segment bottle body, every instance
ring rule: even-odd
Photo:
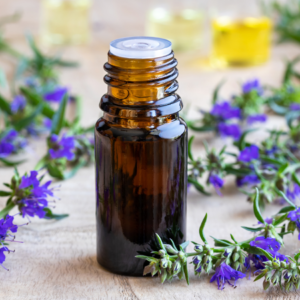
[[[186,240],[186,204],[187,182],[187,127],[185,123],[179,116],[182,105],[181,99],[175,92],[178,87],[176,79],[178,74],[173,53],[164,57],[156,59],[122,59],[109,53],[109,61],[104,67],[108,74],[103,79],[108,85],[108,93],[103,96],[100,103],[100,107],[104,112],[103,117],[98,120],[95,126],[96,193],[97,247],[97,259],[100,265],[113,272],[119,274],[134,276],[142,276],[145,262],[134,257],[139,254],[151,255],[151,251],[159,250],[155,234],[157,232],[167,243],[171,237],[177,245]]]

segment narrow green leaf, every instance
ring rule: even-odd
[[[256,228],[249,227],[241,226],[242,228],[248,231],[253,232],[258,232],[264,229],[264,227],[260,227]]]
[[[15,207],[15,203],[14,202],[10,202],[5,208],[0,211],[0,219],[4,218],[7,214],[8,215],[11,210]]]
[[[210,237],[213,238],[215,242],[215,246],[220,247],[225,247],[233,245],[234,244],[226,240],[222,240],[215,238],[212,236]]]
[[[215,104],[217,102],[218,98],[219,92],[221,88],[224,84],[226,80],[224,78],[216,87],[213,92],[212,104]]]
[[[68,99],[67,95],[65,95],[60,103],[58,110],[56,112],[53,117],[52,121],[51,134],[54,134],[59,135],[60,132],[63,127],[64,123],[65,112]]]
[[[58,179],[62,180],[64,179],[64,175],[62,171],[57,167],[51,163],[47,165],[47,169],[50,175],[51,176]]]
[[[11,106],[10,108],[10,104],[1,94],[0,96],[0,110],[1,110],[5,113],[9,115],[12,115]]]
[[[287,206],[283,208],[276,214],[279,214],[289,212],[296,209],[295,208],[294,206]]]
[[[159,244],[161,248],[162,249],[167,253],[166,249],[159,235],[156,233],[156,237]]]
[[[157,259],[156,258],[142,255],[136,255],[135,257],[137,258],[146,260],[150,262],[156,262],[159,260]]]
[[[34,122],[34,119],[38,116],[39,116],[42,111],[43,107],[43,104],[42,104],[38,106],[38,107],[33,113],[26,117],[17,121],[12,123],[13,127],[18,131],[24,129]]]
[[[191,149],[193,140],[194,140],[194,136],[191,136],[191,137],[188,142],[188,156],[191,161],[194,161]]]
[[[12,161],[2,158],[0,158],[0,160],[3,164],[7,166],[12,167],[19,165],[26,161],[27,160],[16,161]]]
[[[266,269],[262,271],[263,272],[259,274],[254,280],[254,282],[260,279],[265,276],[265,274],[269,271]]]
[[[186,124],[188,125],[188,127],[194,131],[201,132],[207,132],[216,130],[216,127],[211,126],[207,126],[203,125],[204,126],[198,126],[198,127],[194,125],[190,122]]]
[[[46,208],[44,208],[44,210],[46,213],[45,218],[47,219],[51,219],[60,220],[69,216],[69,214],[52,214],[54,213],[50,210],[52,209]]]
[[[63,174],[65,180],[72,178],[77,172],[79,169],[86,165],[86,163],[84,159],[80,161],[77,165],[73,166],[71,170],[67,172],[64,172],[64,176]]]
[[[283,197],[284,200],[289,204],[295,208],[296,208],[295,204],[289,200],[285,194],[281,191],[277,189],[276,190],[277,194]]]
[[[3,197],[10,196],[12,192],[4,191],[0,190],[0,197]]]
[[[285,221],[287,217],[287,213],[283,215],[278,219],[274,221],[276,222],[273,223],[274,226],[276,226],[280,224]]]
[[[258,221],[262,222],[261,223],[266,225],[266,223],[263,218],[260,211],[259,204],[259,192],[258,188],[255,188],[256,192],[256,195],[255,200],[253,204],[253,207],[254,213]]]
[[[188,246],[190,242],[188,241],[185,242],[180,245],[180,246],[183,250],[184,249]],[[176,249],[176,248],[175,247],[175,249]]]
[[[239,244],[238,243],[232,234],[230,234],[231,238],[235,244]]]
[[[200,237],[205,244],[207,244],[208,243],[206,239],[204,234],[204,230],[207,219],[207,212],[205,216],[203,219],[199,229],[199,233]]]
[[[187,263],[185,263],[183,267],[183,269],[186,281],[189,286],[189,276],[187,267]]]
[[[263,249],[259,247],[257,247],[268,259],[272,261],[273,259],[273,257],[270,253]]]
[[[207,196],[210,196],[210,193],[206,192],[203,186],[196,180],[189,176],[188,177],[188,182],[194,185],[194,186],[198,191]]]

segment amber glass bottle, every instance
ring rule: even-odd
[[[97,259],[102,266],[115,273],[142,277],[144,261],[134,258],[138,253],[148,253],[156,248],[155,232],[159,234],[165,239],[172,238],[175,243],[182,243],[186,238],[187,147],[187,128],[185,123],[179,116],[179,112],[182,108],[182,101],[176,93],[178,86],[176,79],[178,75],[177,62],[171,49],[171,43],[165,39],[142,37],[115,40],[111,44],[107,62],[103,67],[109,73],[103,78],[108,87],[108,92],[100,100],[100,107],[104,114],[97,122],[95,128],[96,193],[97,245]]]

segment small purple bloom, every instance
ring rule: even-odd
[[[267,218],[263,220],[268,224],[272,224],[273,222],[273,218]],[[258,224],[263,224],[260,222],[258,222]]]
[[[40,179],[38,179],[38,171],[31,171],[30,175],[26,175],[22,176],[20,184],[18,188],[18,195],[25,195],[17,203],[21,212],[23,217],[26,216],[34,217],[35,215],[43,219],[46,215],[45,207],[46,209],[49,205],[49,201],[47,199],[48,196],[53,196],[53,188],[50,188],[51,181],[47,181],[46,183],[42,185]]]
[[[239,271],[237,271],[232,268],[224,262],[223,263],[219,265],[216,269],[215,273],[212,277],[210,281],[211,282],[217,281],[218,287],[218,289],[224,289],[225,283],[227,283],[233,286],[233,285],[230,281],[230,280],[234,280],[234,285],[235,285],[237,280],[246,276],[245,274]]]
[[[12,102],[11,103],[10,108],[11,106],[11,110],[14,114],[20,111],[24,110],[24,109],[26,105],[26,100],[22,95],[18,95],[14,97]]]
[[[239,155],[238,160],[244,162],[251,162],[253,160],[257,160],[259,157],[259,149],[256,145],[252,145],[248,147],[247,147],[241,151]]]
[[[289,212],[288,216],[287,216],[291,221],[298,222],[300,221],[300,207],[298,207],[294,210]]]
[[[68,91],[69,90],[65,87],[58,87],[52,91],[45,94],[44,97],[45,100],[51,102],[60,102]]]
[[[50,143],[51,147],[49,150],[50,157],[53,159],[66,158],[67,160],[71,160],[73,159],[75,155],[73,151],[75,150],[75,139],[73,136],[69,136],[63,135],[60,140],[58,136],[54,134],[52,134],[50,138]]]
[[[212,174],[209,176],[209,180],[210,184],[212,184],[215,189],[216,190],[218,194],[220,194],[220,190],[223,186],[224,185],[224,181],[221,177],[216,174]]]
[[[48,118],[44,118],[43,123],[44,128],[48,130],[50,130],[52,125],[52,120]]]
[[[242,85],[242,90],[244,94],[247,94],[254,90],[259,94],[257,95],[262,95],[263,93],[263,89],[258,79],[254,79],[246,82]]]
[[[249,269],[251,265],[250,264],[251,260],[253,262],[256,269],[259,270],[264,269],[265,267],[264,261],[265,262],[269,260],[263,255],[251,254],[247,254],[249,255],[245,258],[245,262],[244,264],[247,270]]]
[[[243,185],[247,185],[252,186],[257,184],[261,182],[260,181],[259,177],[255,174],[249,174],[251,175],[246,175],[242,177],[237,178],[236,183],[238,187],[242,187]]]
[[[5,134],[4,135],[0,141],[0,158],[4,158],[14,153],[23,148],[24,148],[27,143],[25,139],[21,137],[19,137],[17,131],[12,129]]]
[[[252,115],[248,116],[247,121],[248,124],[250,125],[257,122],[263,123],[267,121],[267,116],[264,114],[258,114],[256,115]]]
[[[268,237],[266,238],[263,236],[258,236],[260,237],[256,237],[255,240],[254,240],[250,242],[250,246],[257,247],[261,248],[271,253],[272,252],[277,252],[280,248],[280,244],[276,239]]]
[[[295,111],[300,110],[300,104],[298,103],[292,103],[289,108],[291,109],[289,110],[297,110]]]
[[[239,126],[236,124],[219,123],[218,126],[218,130],[221,136],[228,137],[233,137],[235,141],[239,139],[241,135],[241,131]]]
[[[212,109],[210,113],[214,116],[222,120],[222,121],[235,118],[240,119],[241,117],[241,112],[239,108],[231,106],[229,102],[227,101],[223,101],[225,102],[217,103],[215,104]]]

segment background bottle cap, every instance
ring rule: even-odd
[[[144,37],[132,37],[117,39],[110,43],[110,52],[114,55],[121,57],[128,58],[134,58],[138,59],[153,58],[161,57],[169,54],[172,50],[172,43],[168,40],[160,38],[152,37]]]

